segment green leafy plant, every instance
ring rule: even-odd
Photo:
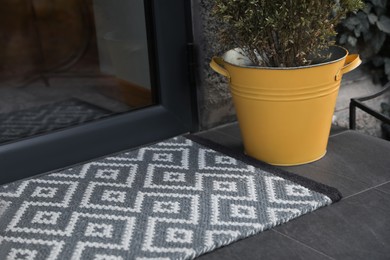
[[[380,82],[384,83],[390,80],[390,3],[386,0],[367,0],[364,9],[354,14],[349,15],[349,17],[342,22],[339,31],[338,42],[351,50],[359,52],[365,62],[371,70],[375,82]]]
[[[348,13],[363,7],[362,0],[289,0],[285,1],[277,0],[215,0],[215,4],[212,12],[213,16],[223,21],[225,25],[221,32],[221,41],[227,46],[234,46],[240,48],[244,55],[248,57],[255,65],[277,67],[291,67],[307,65],[319,58],[323,58],[322,51],[333,45],[336,34],[335,28]]]

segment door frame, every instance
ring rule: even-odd
[[[190,69],[191,58],[188,49],[192,42],[191,7],[190,0],[145,0],[145,4],[148,32],[148,39],[151,63],[151,73],[152,83],[155,87],[157,104],[152,106],[98,120],[69,128],[27,138],[0,146],[0,185],[9,182],[66,167],[110,154],[197,130],[196,95]]]

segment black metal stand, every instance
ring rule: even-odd
[[[386,124],[390,124],[390,118],[387,116],[381,113],[370,108],[363,103],[363,101],[371,100],[372,99],[382,95],[387,92],[390,91],[390,82],[385,85],[384,89],[379,92],[372,95],[367,96],[358,98],[352,98],[350,102],[349,110],[350,114],[349,119],[349,125],[350,129],[356,129],[356,107],[357,107],[381,121]]]

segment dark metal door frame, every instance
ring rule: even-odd
[[[146,12],[149,35],[148,41],[152,43],[151,53],[155,60],[152,68],[154,81],[153,83],[158,91],[158,105],[107,118],[62,130],[28,138],[8,144],[0,145],[0,184],[32,176],[93,159],[101,156],[153,142],[195,130],[197,121],[194,104],[196,99],[193,95],[188,67],[189,63],[188,50],[188,44],[192,42],[191,22],[190,0],[145,0]]]

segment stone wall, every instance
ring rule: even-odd
[[[209,67],[210,59],[215,55],[219,54],[225,47],[218,44],[216,35],[219,30],[219,23],[210,17],[210,11],[214,0],[192,0],[193,15],[194,37],[195,43],[197,47],[198,59],[198,77],[197,81],[198,89],[198,93],[200,128],[203,130],[225,123],[235,121],[235,113],[228,87],[227,81],[221,76],[216,73]]]

